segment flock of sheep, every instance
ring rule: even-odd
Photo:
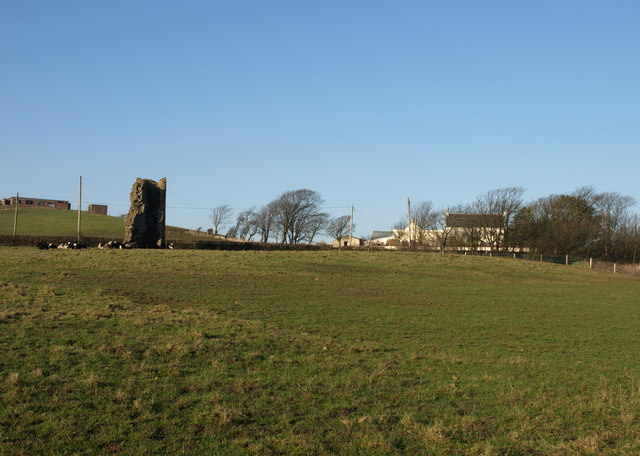
[[[85,249],[89,247],[86,243],[71,241],[57,245],[51,242],[41,241],[36,244],[38,249],[42,250],[53,249]]]
[[[41,241],[36,244],[38,249],[42,250],[53,249],[87,249],[89,245],[85,242],[70,241],[56,245],[51,242]],[[97,244],[99,249],[130,249],[135,248],[135,245],[130,243],[125,243],[117,241],[107,241],[109,242]],[[167,248],[172,249],[175,247],[172,243],[167,244]]]

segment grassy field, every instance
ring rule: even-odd
[[[639,278],[513,259],[385,252],[330,252],[118,251],[47,251],[0,247],[0,454],[454,454],[489,455],[640,454],[640,282]]]
[[[73,240],[77,235],[77,226],[78,216],[76,210],[59,210],[40,208],[19,208],[17,234],[21,236],[48,237],[62,237],[66,236]],[[95,214],[83,211],[81,219],[81,234],[86,237],[97,237],[114,238],[122,240],[124,236],[124,219],[119,217]],[[14,210],[2,208],[0,212],[0,235],[12,235],[14,223]],[[188,230],[167,225],[166,233],[168,241],[193,239]]]

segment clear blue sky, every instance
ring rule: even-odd
[[[12,1],[0,1],[0,150],[2,161],[0,194],[65,199],[77,205],[78,176],[83,175],[83,203],[107,203],[113,216],[127,211],[130,187],[136,177],[168,178],[168,224],[208,228],[210,209],[224,203],[238,210],[265,204],[287,190],[307,188],[320,192],[331,215],[347,214],[355,202],[358,236],[389,228],[405,213],[407,196],[414,202],[430,200],[439,208],[469,202],[492,187],[525,186],[527,201],[591,184],[599,191],[618,191],[639,201],[640,139],[640,1],[314,1]]]

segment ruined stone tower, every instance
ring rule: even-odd
[[[130,195],[131,206],[125,221],[125,243],[131,243],[140,248],[163,248],[165,244],[165,220],[166,198],[166,178],[162,178],[158,182],[148,179],[138,178],[133,185]]]

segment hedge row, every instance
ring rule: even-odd
[[[323,246],[301,244],[297,245],[250,242],[237,242],[220,240],[214,241],[184,242],[174,243],[174,248],[179,249],[206,250],[243,250],[266,251],[315,251],[327,248]]]
[[[57,245],[72,241],[76,241],[77,237],[63,236],[22,236],[0,235],[0,245],[9,246],[30,246],[34,247],[41,241],[49,242]],[[122,241],[122,239],[107,237],[82,237],[82,241],[86,243],[91,247],[97,247],[98,243],[103,243],[114,240]]]
[[[257,250],[266,251],[279,250],[302,251],[312,251],[324,249],[328,247],[313,245],[288,245],[253,242],[237,242],[221,240],[213,240],[211,241],[190,241],[186,242],[180,241],[172,243],[175,249],[201,250]],[[0,235],[0,245],[11,246],[30,246],[35,247],[40,241],[50,242],[57,245],[71,241],[75,241],[76,237],[52,236],[43,237]],[[82,240],[87,243],[89,247],[97,247],[99,243],[105,243],[111,241],[122,241],[122,239],[106,237],[83,237]]]

